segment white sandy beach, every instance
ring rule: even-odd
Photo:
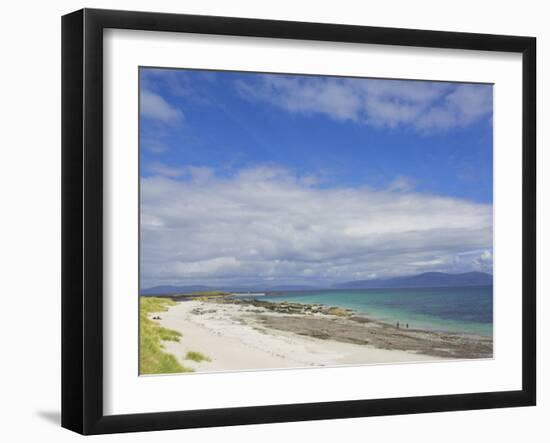
[[[160,314],[159,325],[179,331],[182,335],[180,342],[164,342],[165,351],[174,355],[185,366],[200,372],[258,369],[290,368],[320,366],[329,366],[435,360],[443,358],[399,350],[380,349],[369,345],[348,343],[300,335],[290,332],[265,328],[256,318],[258,313],[269,315],[282,315],[257,309],[252,310],[244,305],[222,304],[193,300],[178,303],[167,311]],[[196,351],[208,357],[210,361],[195,362],[184,358],[189,351]],[[295,321],[300,321],[301,317],[297,314]]]

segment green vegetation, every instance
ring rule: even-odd
[[[198,363],[202,362],[203,361],[210,361],[212,360],[208,357],[199,352],[194,351],[190,351],[186,353],[185,359],[194,361]]]
[[[182,366],[174,356],[163,351],[162,341],[174,341],[178,342],[182,335],[177,331],[162,327],[149,318],[150,314],[162,312],[166,311],[168,307],[176,303],[170,299],[153,297],[140,297],[140,355],[139,370],[140,374],[164,374],[171,373],[192,372],[192,369]]]
[[[334,315],[342,317],[347,317],[352,315],[351,311],[348,309],[337,307],[331,307],[326,310],[326,314]]]
[[[194,298],[192,299],[203,301],[211,299],[220,298],[226,297],[226,296],[230,295],[230,293],[222,291],[199,291],[191,293],[187,294],[183,294],[187,297]]]

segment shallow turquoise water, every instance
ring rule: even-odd
[[[375,318],[392,323],[408,324],[410,328],[416,328],[491,336],[493,332],[493,295],[492,286],[468,287],[418,288],[342,290],[289,291],[257,298],[262,300],[273,301],[288,301],[302,303],[316,303],[332,306],[338,306],[351,309],[359,313],[367,314]]]

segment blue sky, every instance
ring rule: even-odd
[[[452,83],[140,68],[140,146],[142,206],[142,284],[251,284],[286,283],[314,284],[411,273],[427,270],[461,271],[476,270],[492,271],[492,86]],[[403,251],[398,247],[376,246],[386,235],[401,239]],[[216,218],[204,213],[205,206],[216,213]],[[387,226],[379,220],[385,210]],[[338,221],[327,213],[339,212]],[[417,220],[415,230],[407,222]],[[423,235],[436,240],[422,242]],[[457,217],[447,219],[454,209]]]

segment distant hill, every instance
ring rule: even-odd
[[[333,285],[333,288],[346,289],[391,288],[418,287],[475,286],[481,286],[492,285],[493,279],[493,275],[481,272],[471,272],[459,274],[454,274],[439,272],[427,272],[418,275],[397,277],[385,279],[380,279],[362,280],[345,282]],[[217,287],[202,285],[177,286],[165,285],[142,289],[140,295],[165,295],[191,293],[194,292],[219,290],[235,292],[265,292],[288,291],[296,291],[320,289],[323,288],[304,285],[292,285],[257,286]]]
[[[141,295],[167,295],[174,294],[187,293],[201,291],[206,291],[216,289],[210,287],[197,285],[193,286],[176,286],[162,285],[144,289],[143,288],[140,292]]]
[[[280,285],[278,286],[266,287],[261,290],[266,291],[303,291],[317,289],[317,288],[313,286],[303,285]]]
[[[460,286],[484,286],[493,284],[493,275],[481,272],[470,272],[458,274],[452,274],[440,272],[427,272],[418,275],[398,277],[383,279],[362,280],[346,282],[339,284],[333,286],[341,289],[366,288],[393,288],[416,287],[437,287]]]
[[[244,287],[214,287],[198,285],[181,286],[162,285],[143,289],[140,292],[141,295],[165,295],[191,293],[194,292],[219,290],[235,292],[261,292],[284,291],[293,291],[315,289],[313,286],[297,285],[262,286],[254,287],[250,286]]]

